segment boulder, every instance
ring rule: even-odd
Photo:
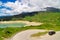
[[[49,31],[48,33],[49,35],[53,35],[57,32],[53,31]]]

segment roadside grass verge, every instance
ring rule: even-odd
[[[39,32],[31,35],[31,37],[39,37],[44,35],[48,33],[47,31],[45,32]]]

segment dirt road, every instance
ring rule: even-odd
[[[29,30],[23,31],[19,33],[18,33],[9,40],[60,40],[60,31],[58,32],[56,32],[56,34],[52,36],[50,36],[47,34],[43,36],[37,37],[34,38],[34,36],[32,39],[31,35],[38,32],[45,32],[47,30],[40,30],[37,29],[33,30]]]

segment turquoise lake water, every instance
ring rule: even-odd
[[[0,24],[0,28],[11,27],[23,27],[27,24],[21,23],[11,23],[9,24],[5,23],[7,24],[4,23],[2,24]]]

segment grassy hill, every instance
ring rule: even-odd
[[[60,29],[60,12],[40,12],[38,13],[33,16],[28,16],[27,18],[27,16],[22,20],[32,21],[37,22],[41,22],[45,24],[41,25],[47,29],[51,29],[60,30],[59,27]]]
[[[60,12],[40,12],[38,13],[33,16],[24,16],[26,17],[22,20],[32,21],[39,22],[48,23],[46,22],[51,23],[53,23],[60,22]]]

